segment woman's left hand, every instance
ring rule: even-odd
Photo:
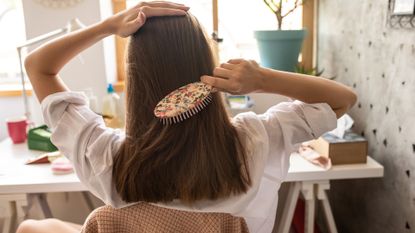
[[[121,37],[127,37],[136,32],[145,22],[146,18],[158,16],[176,16],[185,15],[189,8],[182,4],[175,3],[164,1],[155,1],[151,2],[142,2],[133,7],[122,11],[112,16],[105,21],[111,33],[117,35]]]

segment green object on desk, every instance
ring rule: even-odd
[[[56,151],[58,150],[55,145],[53,145],[50,139],[51,135],[50,131],[46,125],[43,125],[29,130],[28,137],[28,148],[32,150],[37,150],[51,152]]]

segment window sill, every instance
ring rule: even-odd
[[[0,97],[15,97],[22,96],[21,84],[0,84]],[[113,84],[114,90],[117,92],[123,92],[125,88],[125,83],[122,81],[121,81]],[[26,88],[26,92],[27,96],[31,96],[33,95],[33,91],[31,86],[27,84]]]
[[[22,96],[21,84],[0,84],[0,97],[13,97]],[[32,94],[32,88],[30,85],[26,85],[26,94],[27,96],[31,96]]]

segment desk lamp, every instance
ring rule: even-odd
[[[24,75],[22,57],[22,49],[29,47],[37,43],[39,43],[45,41],[54,37],[75,31],[84,27],[84,25],[79,21],[80,20],[76,18],[71,20],[70,20],[65,27],[52,31],[36,37],[26,41],[22,44],[17,47],[18,54],[19,58],[20,68],[21,79],[23,98],[24,99],[25,115],[28,122],[31,122],[31,116],[28,99],[26,92],[25,82]]]

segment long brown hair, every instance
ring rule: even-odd
[[[154,106],[166,95],[175,89],[189,83],[199,81],[202,75],[212,75],[215,61],[210,44],[203,29],[194,16],[187,14],[186,16],[149,18],[142,28],[130,37],[127,58],[127,109],[126,138],[115,157],[113,176],[115,188],[125,202],[143,201],[152,202],[167,202],[177,199],[190,203],[204,199],[212,200],[246,192],[251,183],[243,145],[239,138],[236,130],[230,122],[219,93],[214,93],[212,102],[200,112],[185,121],[168,126],[161,123],[153,114]]]

